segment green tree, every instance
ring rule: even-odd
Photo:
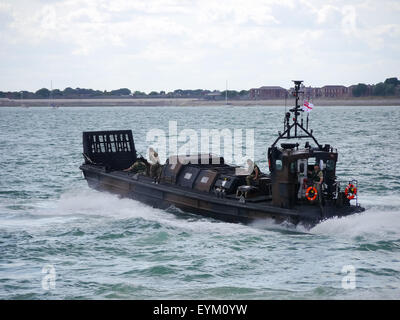
[[[368,91],[368,86],[366,84],[360,83],[354,87],[352,91],[353,96],[358,97],[367,95]]]
[[[60,97],[62,96],[62,92],[58,89],[53,89],[52,92],[52,96],[53,98]]]
[[[35,92],[35,95],[39,98],[48,98],[50,95],[50,90],[47,89],[47,88],[43,88],[38,90]]]
[[[76,90],[70,87],[68,87],[63,90],[63,95],[67,97],[73,95],[77,94],[76,93]]]
[[[385,94],[385,84],[381,82],[377,84],[376,84],[373,89],[373,95],[378,96],[384,96]]]
[[[119,88],[121,89],[113,90],[111,91],[111,95],[120,96],[129,95],[131,94],[131,90],[127,88]]]
[[[239,92],[234,90],[228,90],[227,93],[227,97],[231,99],[237,98],[239,96]],[[221,92],[221,96],[225,97],[226,94],[226,90]]]
[[[182,96],[183,94],[183,90],[181,89],[176,89],[176,91],[175,89],[173,93],[174,95],[175,96]]]
[[[138,91],[134,91],[133,95],[136,96],[144,96],[147,94],[144,92]]]
[[[385,95],[388,96],[393,96],[395,93],[395,85],[393,84],[385,84]]]
[[[394,78],[387,78],[384,83],[386,85],[391,85],[395,86],[400,85],[400,79],[399,81],[397,77],[392,77]]]

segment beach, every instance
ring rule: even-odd
[[[49,106],[54,105],[66,107],[81,106],[217,106],[226,105],[225,100],[210,100],[187,98],[152,98],[146,99],[124,98],[119,98],[115,99],[28,99],[20,100],[4,99],[0,99],[0,106],[6,107],[13,106],[19,107],[22,106],[30,107],[41,106]],[[388,98],[370,98],[327,99],[315,99],[311,102],[317,106],[400,106],[400,97]],[[291,100],[277,99],[271,99],[267,100],[228,100],[228,104],[234,106],[280,106],[291,105]]]

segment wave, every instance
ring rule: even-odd
[[[84,188],[83,190],[75,190],[69,191],[61,195],[60,199],[48,203],[37,210],[36,214],[43,217],[80,217],[85,216],[89,218],[93,218],[100,217],[112,219],[140,219],[159,224],[167,228],[175,228],[183,231],[187,231],[199,233],[207,233],[212,232],[226,235],[235,234],[261,233],[261,231],[242,224],[227,223],[209,218],[204,218],[196,215],[185,213],[176,208],[172,207],[167,210],[157,209],[135,200],[125,198],[121,198],[116,195]]]
[[[84,188],[86,189],[65,192],[57,202],[55,210],[58,215],[73,214],[103,216],[118,219],[136,218],[159,223],[166,226],[197,232],[216,232],[226,234],[270,232],[277,231],[346,236],[352,237],[365,236],[400,238],[400,198],[395,195],[389,196],[369,196],[361,199],[367,210],[362,213],[340,218],[333,218],[322,222],[309,230],[301,225],[295,226],[288,223],[277,224],[272,220],[258,221],[248,226],[218,221],[185,213],[185,219],[179,217],[181,210],[174,208],[168,211],[157,209],[131,199],[121,198],[115,195]]]
[[[366,207],[367,208],[378,209],[382,210],[395,209],[399,209],[400,211],[400,194],[392,193],[394,194],[388,195],[379,195],[379,196],[372,194],[363,194],[359,199],[361,205]]]
[[[400,239],[400,198],[395,195],[389,196],[367,196],[361,199],[362,203],[366,208],[366,212],[345,217],[328,219],[309,229],[301,225],[296,226],[288,223],[277,224],[273,219],[260,220],[248,225],[223,222],[209,218],[204,218],[196,215],[185,213],[176,208],[165,210],[157,209],[132,199],[121,198],[109,193],[96,191],[87,187],[79,186],[73,190],[65,191],[58,200],[50,199],[34,204],[35,210],[30,210],[31,214],[24,216],[13,222],[12,219],[7,219],[7,226],[24,224],[57,223],[72,219],[85,217],[95,219],[99,217],[110,219],[141,219],[151,223],[162,225],[163,227],[198,233],[207,233],[211,232],[225,235],[240,234],[253,234],[260,235],[279,232],[284,233],[292,233],[322,235],[333,235],[344,237],[370,236],[386,240],[395,239]]]
[[[396,240],[400,239],[400,210],[395,210],[387,211],[375,209],[367,209],[365,212],[341,218],[332,218],[322,222],[310,229],[310,232],[314,234],[335,235],[354,238],[357,237],[362,237],[373,240],[378,239],[383,239],[387,240],[391,239]]]

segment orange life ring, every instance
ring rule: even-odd
[[[306,191],[306,195],[305,193],[307,199],[310,201],[314,201],[316,198],[318,194],[318,193],[317,189],[314,187],[313,186],[309,187]]]
[[[350,183],[347,187],[346,186],[345,193],[346,197],[350,200],[355,198],[355,196],[357,193],[357,189],[354,185]]]

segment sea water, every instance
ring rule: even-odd
[[[283,123],[285,107],[122,107],[0,108],[0,299],[387,299],[400,299],[400,150],[400,107],[315,107],[310,117],[310,126],[321,144],[330,144],[339,150],[337,174],[341,181],[358,178],[359,201],[366,211],[349,217],[327,220],[310,229],[286,224],[275,224],[271,221],[259,221],[249,225],[227,223],[182,212],[174,208],[162,211],[132,200],[89,189],[78,168],[82,161],[82,130],[132,129],[137,150],[144,155],[147,149],[146,132],[156,127],[168,132],[169,120],[177,121],[179,130],[190,128],[200,133],[200,129],[255,129],[255,162],[267,173],[267,149],[274,141]]]

